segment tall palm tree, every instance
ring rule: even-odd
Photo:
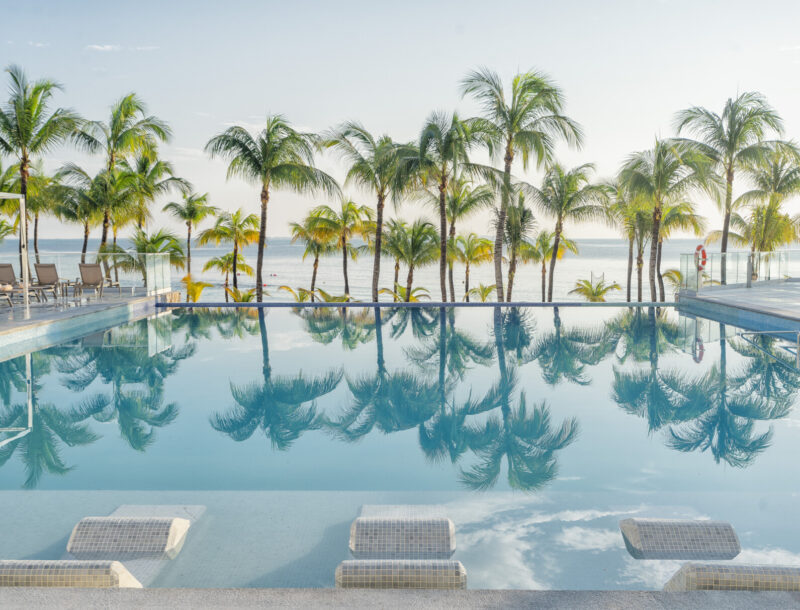
[[[156,158],[154,153],[149,154],[139,153],[133,160],[125,159],[119,164],[122,168],[135,176],[133,203],[131,207],[131,220],[140,230],[145,228],[146,224],[152,217],[150,206],[159,196],[169,193],[173,189],[177,190],[185,197],[190,194],[191,185],[184,179],[176,176],[172,163]]]
[[[475,128],[481,121],[462,121],[456,113],[433,112],[426,120],[416,146],[401,147],[400,158],[400,171],[402,176],[415,177],[426,193],[434,192],[438,204],[440,253],[439,257],[440,285],[443,303],[447,301],[447,243],[448,239],[447,216],[447,196],[452,181],[457,179],[459,166],[469,164],[468,152],[478,141],[480,131]]]
[[[42,156],[72,136],[82,122],[76,113],[70,109],[60,108],[51,109],[53,94],[63,88],[57,82],[47,79],[30,82],[20,66],[10,65],[6,70],[10,78],[10,94],[7,104],[0,108],[0,153],[16,157],[19,176],[19,191],[22,196],[28,198],[28,184],[31,166],[34,158]],[[21,248],[22,232],[27,236],[27,219],[21,219],[19,226]]]
[[[169,213],[175,218],[184,222],[187,228],[186,255],[186,262],[187,274],[191,276],[191,247],[192,229],[209,216],[215,216],[219,211],[219,209],[209,204],[209,197],[208,193],[201,194],[189,192],[184,192],[182,196],[182,202],[169,202],[164,206],[163,211]]]
[[[394,277],[392,290],[394,294],[393,298],[394,302],[398,300],[400,263],[402,256],[402,245],[404,241],[404,236],[408,228],[404,220],[397,219],[391,219],[386,224],[383,239],[383,252],[388,256],[392,257],[394,261]]]
[[[523,168],[527,168],[529,159],[533,156],[538,167],[551,160],[555,143],[561,138],[578,147],[582,140],[582,131],[579,125],[563,114],[564,96],[560,89],[545,75],[533,70],[515,75],[511,82],[510,97],[506,96],[499,74],[486,68],[481,68],[468,74],[464,79],[461,87],[463,95],[471,95],[482,105],[485,123],[481,128],[490,152],[494,156],[503,155],[504,166],[502,195],[496,230],[494,249],[495,281],[499,303],[504,299],[502,272],[502,249],[506,212],[511,192],[511,169],[516,156],[522,156]]]
[[[158,142],[167,142],[171,136],[171,130],[166,123],[154,116],[148,115],[146,104],[134,93],[129,93],[113,104],[107,122],[97,121],[86,122],[76,136],[76,141],[83,149],[93,153],[102,153],[105,157],[105,169],[112,177],[116,172],[119,164],[131,155],[138,154],[149,156],[154,155]],[[111,208],[105,208],[103,216],[100,250],[106,247],[112,212]]]
[[[390,196],[397,197],[406,186],[398,180],[398,146],[387,134],[376,138],[358,122],[348,121],[325,135],[324,144],[337,150],[348,166],[345,184],[355,184],[372,192],[376,197],[376,222],[372,287],[372,298],[374,302],[378,301],[380,270],[380,258],[382,254],[382,242],[384,238],[383,221],[385,202]]]
[[[520,248],[520,260],[525,263],[541,264],[541,298],[543,303],[546,302],[546,288],[547,264],[551,259],[553,254],[555,241],[555,236],[552,232],[542,229],[537,235],[535,240],[523,242]],[[561,234],[559,241],[558,249],[555,253],[557,259],[561,260],[568,250],[576,255],[578,251],[577,243]]]
[[[344,293],[348,298],[350,294],[348,271],[348,258],[356,259],[362,248],[353,245],[352,241],[354,237],[360,237],[366,240],[374,227],[374,214],[370,208],[356,203],[350,199],[343,197],[338,210],[328,205],[322,205],[315,208],[309,218],[314,232],[335,244],[335,249],[342,252],[344,287]]]
[[[470,289],[469,283],[470,275],[471,266],[487,263],[493,260],[492,243],[489,239],[480,237],[472,232],[466,235],[459,235],[455,238],[454,245],[454,250],[456,259],[465,266],[465,275],[464,300],[469,303]]]
[[[54,208],[54,214],[59,218],[65,221],[80,224],[83,230],[83,239],[81,253],[81,263],[85,263],[89,237],[91,228],[97,225],[102,221],[103,211],[106,206],[105,195],[107,191],[106,184],[107,174],[103,171],[93,177],[76,165],[69,165],[59,171],[58,178],[60,183],[58,187],[57,202]]]
[[[620,178],[632,195],[641,198],[651,209],[649,274],[650,298],[653,302],[658,300],[657,287],[657,269],[658,247],[661,230],[661,223],[664,207],[684,201],[688,193],[697,188],[709,188],[713,180],[709,172],[710,160],[697,144],[687,141],[657,139],[652,149],[633,153],[625,163],[620,173]]]
[[[313,165],[314,149],[318,140],[315,135],[296,131],[281,115],[267,115],[264,128],[254,137],[242,126],[234,126],[210,139],[205,148],[212,158],[221,157],[229,161],[227,178],[237,176],[260,186],[260,221],[256,270],[256,291],[257,301],[263,301],[263,260],[267,229],[267,212],[272,188],[283,189],[301,193],[314,192],[320,190],[328,194],[338,193],[338,186],[333,178]]]
[[[607,203],[607,222],[618,229],[628,243],[627,277],[626,290],[626,301],[631,303],[632,285],[632,276],[634,260],[634,246],[637,236],[637,219],[641,212],[643,205],[640,200],[632,196],[624,183],[617,179],[607,185],[609,196]]]
[[[733,199],[733,187],[735,172],[751,165],[763,156],[768,145],[764,138],[772,134],[779,135],[783,132],[783,122],[780,116],[769,104],[764,96],[757,92],[746,92],[727,100],[721,114],[696,106],[679,111],[674,118],[678,133],[687,132],[696,137],[702,146],[702,150],[714,163],[725,184],[725,193],[723,209],[724,216],[721,243],[721,252],[726,254]],[[726,265],[722,264],[721,276],[723,284],[726,280]]]
[[[532,211],[525,204],[524,194],[520,193],[517,204],[508,206],[504,239],[507,246],[509,261],[507,276],[508,280],[506,302],[511,302],[512,292],[520,252],[523,247],[530,244],[530,240],[536,227],[536,223]]]
[[[315,217],[317,214],[312,212],[300,223],[290,223],[292,242],[302,241],[305,245],[303,256],[303,261],[309,256],[313,256],[313,268],[309,294],[311,301],[315,301],[315,291],[316,281],[320,257],[326,255],[331,254],[334,248],[334,244],[329,234],[319,231]]]
[[[254,214],[246,215],[241,208],[233,212],[223,212],[218,216],[214,226],[201,232],[198,238],[199,245],[228,243],[232,244],[233,250],[231,258],[233,282],[234,289],[238,289],[237,270],[240,249],[255,242],[260,238],[258,217]]]
[[[249,277],[254,277],[254,271],[251,266],[246,263],[244,256],[240,253],[237,254],[236,262],[234,266],[234,254],[231,252],[220,256],[209,259],[205,264],[203,268],[203,272],[214,269],[221,273],[224,277],[224,284],[226,303],[228,300],[228,293],[229,275],[237,272],[243,273]]]
[[[58,202],[58,194],[59,188],[58,175],[50,176],[44,170],[42,162],[39,160],[31,164],[28,186],[28,197],[26,201],[26,210],[28,214],[32,214],[34,222],[33,229],[33,247],[37,264],[39,261],[39,252],[38,241],[40,217],[52,214]],[[19,200],[10,200],[16,204],[17,212],[19,214]],[[16,185],[15,191],[19,189],[19,185]],[[20,182],[18,177],[15,182]]]
[[[584,164],[568,170],[556,163],[548,171],[543,180],[541,188],[531,188],[535,204],[546,214],[556,219],[553,237],[554,242],[549,265],[548,292],[547,299],[552,303],[554,274],[561,236],[566,220],[583,221],[604,217],[604,203],[607,197],[607,187],[600,184],[590,184],[589,177],[594,168],[593,164]]]
[[[437,233],[432,223],[418,219],[399,236],[399,245],[400,259],[408,268],[405,297],[406,302],[410,301],[414,272],[418,268],[433,263],[436,259],[438,254],[437,243]]]
[[[261,429],[270,441],[274,449],[285,450],[306,431],[320,428],[323,420],[317,413],[315,400],[333,391],[341,381],[343,374],[341,369],[333,370],[314,378],[309,378],[301,372],[291,376],[277,376],[273,374],[269,353],[268,336],[264,308],[258,308],[258,317],[262,351],[261,379],[243,386],[231,383],[231,391],[235,404],[228,412],[211,416],[211,424],[213,428],[227,435],[235,441],[240,442],[250,438],[257,429]]]

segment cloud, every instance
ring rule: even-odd
[[[116,52],[121,50],[121,47],[119,45],[105,44],[90,44],[85,47],[85,50],[96,52]]]
[[[211,113],[200,111],[195,111],[194,114],[195,116],[202,117],[210,117],[212,116]]]
[[[624,547],[621,534],[618,530],[589,528],[577,526],[563,528],[561,533],[556,536],[555,540],[562,545],[572,550],[583,551],[606,551],[611,549]]]
[[[159,46],[151,45],[146,45],[142,46],[138,46],[133,48],[134,51],[141,52],[146,52],[158,50],[160,48]]]
[[[50,43],[41,42],[29,41],[28,40],[28,45],[37,48],[42,48],[50,46]]]

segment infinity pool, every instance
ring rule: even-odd
[[[682,561],[637,561],[626,552],[617,523],[626,517],[707,518],[731,521],[742,542],[741,562],[800,564],[800,533],[796,526],[800,481],[795,470],[800,451],[800,417],[795,409],[800,383],[794,356],[769,335],[740,335],[740,329],[653,308],[349,308],[343,309],[176,310],[31,354],[28,378],[25,356],[0,362],[0,428],[24,428],[28,419],[26,379],[32,380],[32,430],[0,448],[0,505],[3,559],[60,558],[73,525],[85,515],[107,515],[123,504],[189,504],[207,507],[177,559],[161,572],[153,587],[331,587],[337,564],[346,558],[350,524],[363,504],[443,504],[456,527],[457,558],[467,568],[469,588],[660,589]],[[0,431],[0,442],[16,433]]]

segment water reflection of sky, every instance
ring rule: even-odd
[[[35,430],[0,450],[0,488],[70,490],[311,490],[335,492],[400,492],[404,500],[423,502],[434,491],[452,495],[446,506],[458,529],[458,557],[468,568],[471,586],[526,588],[647,588],[663,586],[679,562],[638,562],[625,553],[617,521],[630,516],[724,519],[734,524],[744,547],[737,561],[799,564],[800,539],[791,533],[799,484],[793,470],[798,448],[797,373],[758,352],[727,327],[721,342],[717,323],[682,319],[673,311],[569,308],[503,312],[479,308],[451,311],[381,311],[379,325],[372,310],[269,311],[261,321],[255,312],[178,312],[33,354]],[[18,359],[0,364],[0,427],[13,424],[24,402],[24,360]],[[698,363],[696,337],[703,341],[703,357]],[[269,586],[307,582],[275,579]]]

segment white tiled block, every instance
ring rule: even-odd
[[[699,563],[685,563],[664,586],[664,591],[673,592],[680,592],[702,590],[745,591],[800,591],[800,568],[788,566]]]
[[[130,556],[172,559],[180,552],[190,525],[190,520],[179,518],[109,517],[86,517],[75,526],[68,542],[67,552],[78,558],[124,556]]]
[[[700,520],[624,519],[619,524],[627,550],[635,559],[680,559],[723,560],[735,558],[741,550],[738,538],[732,526],[727,522]]]
[[[452,556],[456,548],[454,523],[448,518],[395,518],[359,517],[351,524],[349,547],[353,557],[364,559],[371,558],[394,559],[446,559]]]
[[[447,560],[346,560],[337,567],[335,575],[336,587],[341,588],[404,589],[465,589],[467,576],[465,568],[459,561]]]
[[[123,564],[117,561],[42,560],[0,560],[0,587],[65,587],[88,588],[142,588],[140,582],[130,574]]]

